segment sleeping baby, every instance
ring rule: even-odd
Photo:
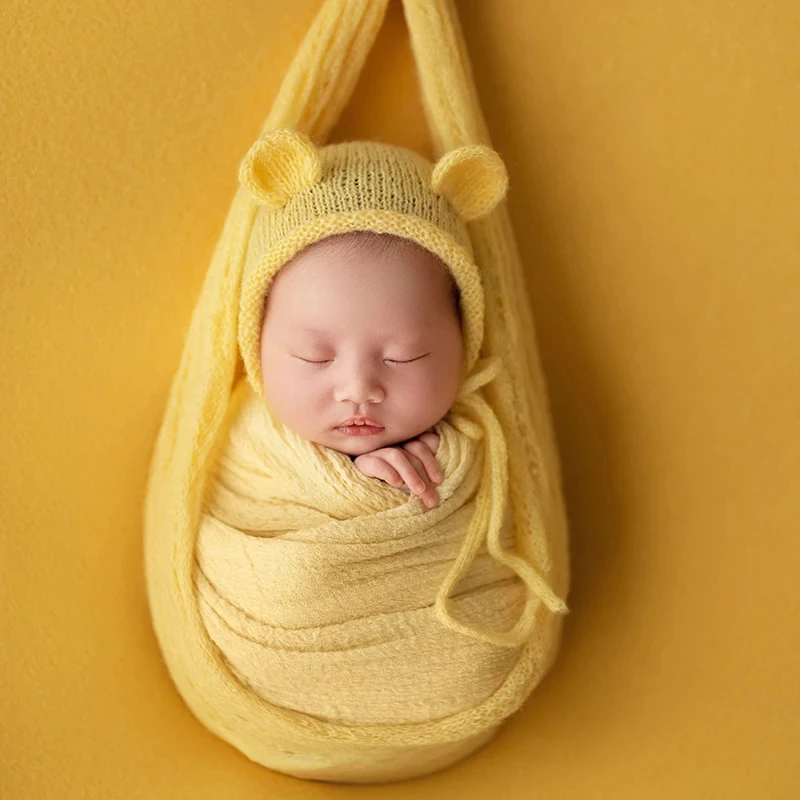
[[[432,429],[446,414],[456,397],[462,363],[462,333],[457,288],[445,264],[438,257],[411,240],[370,231],[353,231],[320,239],[293,257],[277,274],[268,293],[260,343],[264,396],[270,410],[282,423],[306,439],[349,455],[360,472],[418,496],[428,509],[439,505],[435,485],[443,481],[442,471],[435,457],[440,439]]]
[[[405,726],[482,713],[514,669],[546,593],[531,566],[513,553],[514,531],[508,497],[506,439],[483,386],[495,379],[508,380],[499,357],[482,354],[485,294],[464,221],[489,212],[506,189],[497,155],[485,148],[465,147],[443,157],[435,167],[411,150],[375,142],[340,143],[319,148],[295,131],[265,133],[244,160],[239,180],[260,204],[248,234],[238,306],[238,345],[245,371],[235,383],[204,483],[204,500],[193,553],[195,598],[204,630],[231,679],[271,707],[299,713],[327,724]],[[306,742],[286,748],[310,756]]]

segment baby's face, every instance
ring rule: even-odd
[[[353,248],[353,240],[370,234],[357,233],[321,240],[293,258],[275,277],[269,291],[260,347],[265,399],[273,414],[285,425],[308,440],[354,456],[414,438],[441,420],[453,403],[459,387],[462,356],[462,335],[445,266],[433,254],[404,239],[398,248]],[[367,435],[354,435],[340,428],[349,418],[363,416],[378,426]]]

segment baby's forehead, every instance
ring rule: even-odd
[[[415,242],[392,235],[359,231],[331,236],[318,241],[296,254],[280,268],[268,288],[262,319],[270,318],[284,330],[300,319],[322,319],[332,328],[360,321],[391,329],[396,335],[409,337],[415,327],[433,324],[452,309],[460,316],[456,287],[447,267],[441,259]]]
[[[393,234],[365,231],[352,231],[331,235],[312,243],[301,251],[300,256],[311,253],[332,257],[361,258],[375,258],[382,257],[387,259],[398,258],[413,261],[424,261],[445,265],[439,257],[416,241]]]
[[[305,273],[303,278],[324,277],[315,267],[323,265],[329,270],[336,270],[339,275],[346,278],[349,270],[355,272],[356,267],[385,270],[388,276],[394,271],[403,275],[407,280],[428,281],[433,285],[437,278],[451,281],[449,269],[439,257],[416,242],[393,234],[380,234],[370,231],[353,231],[342,234],[335,234],[314,242],[297,253],[280,268],[276,277],[301,270]]]

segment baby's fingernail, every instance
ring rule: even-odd
[[[426,497],[423,501],[425,506],[430,509],[434,508],[437,504],[437,503],[436,499],[430,497]]]

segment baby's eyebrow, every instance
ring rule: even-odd
[[[296,330],[303,333],[307,333],[318,336],[324,337],[330,334],[326,331],[311,327],[304,326],[296,328]]]
[[[318,328],[311,326],[297,325],[292,327],[292,333],[295,335],[307,335],[315,339],[329,343],[336,342],[337,334],[329,330]]]
[[[415,329],[411,332],[396,336],[397,340],[401,339],[407,343],[417,345],[423,345],[427,340],[423,330]],[[329,331],[309,326],[296,326],[293,330],[326,339],[331,336]],[[392,335],[385,338],[395,338]]]

